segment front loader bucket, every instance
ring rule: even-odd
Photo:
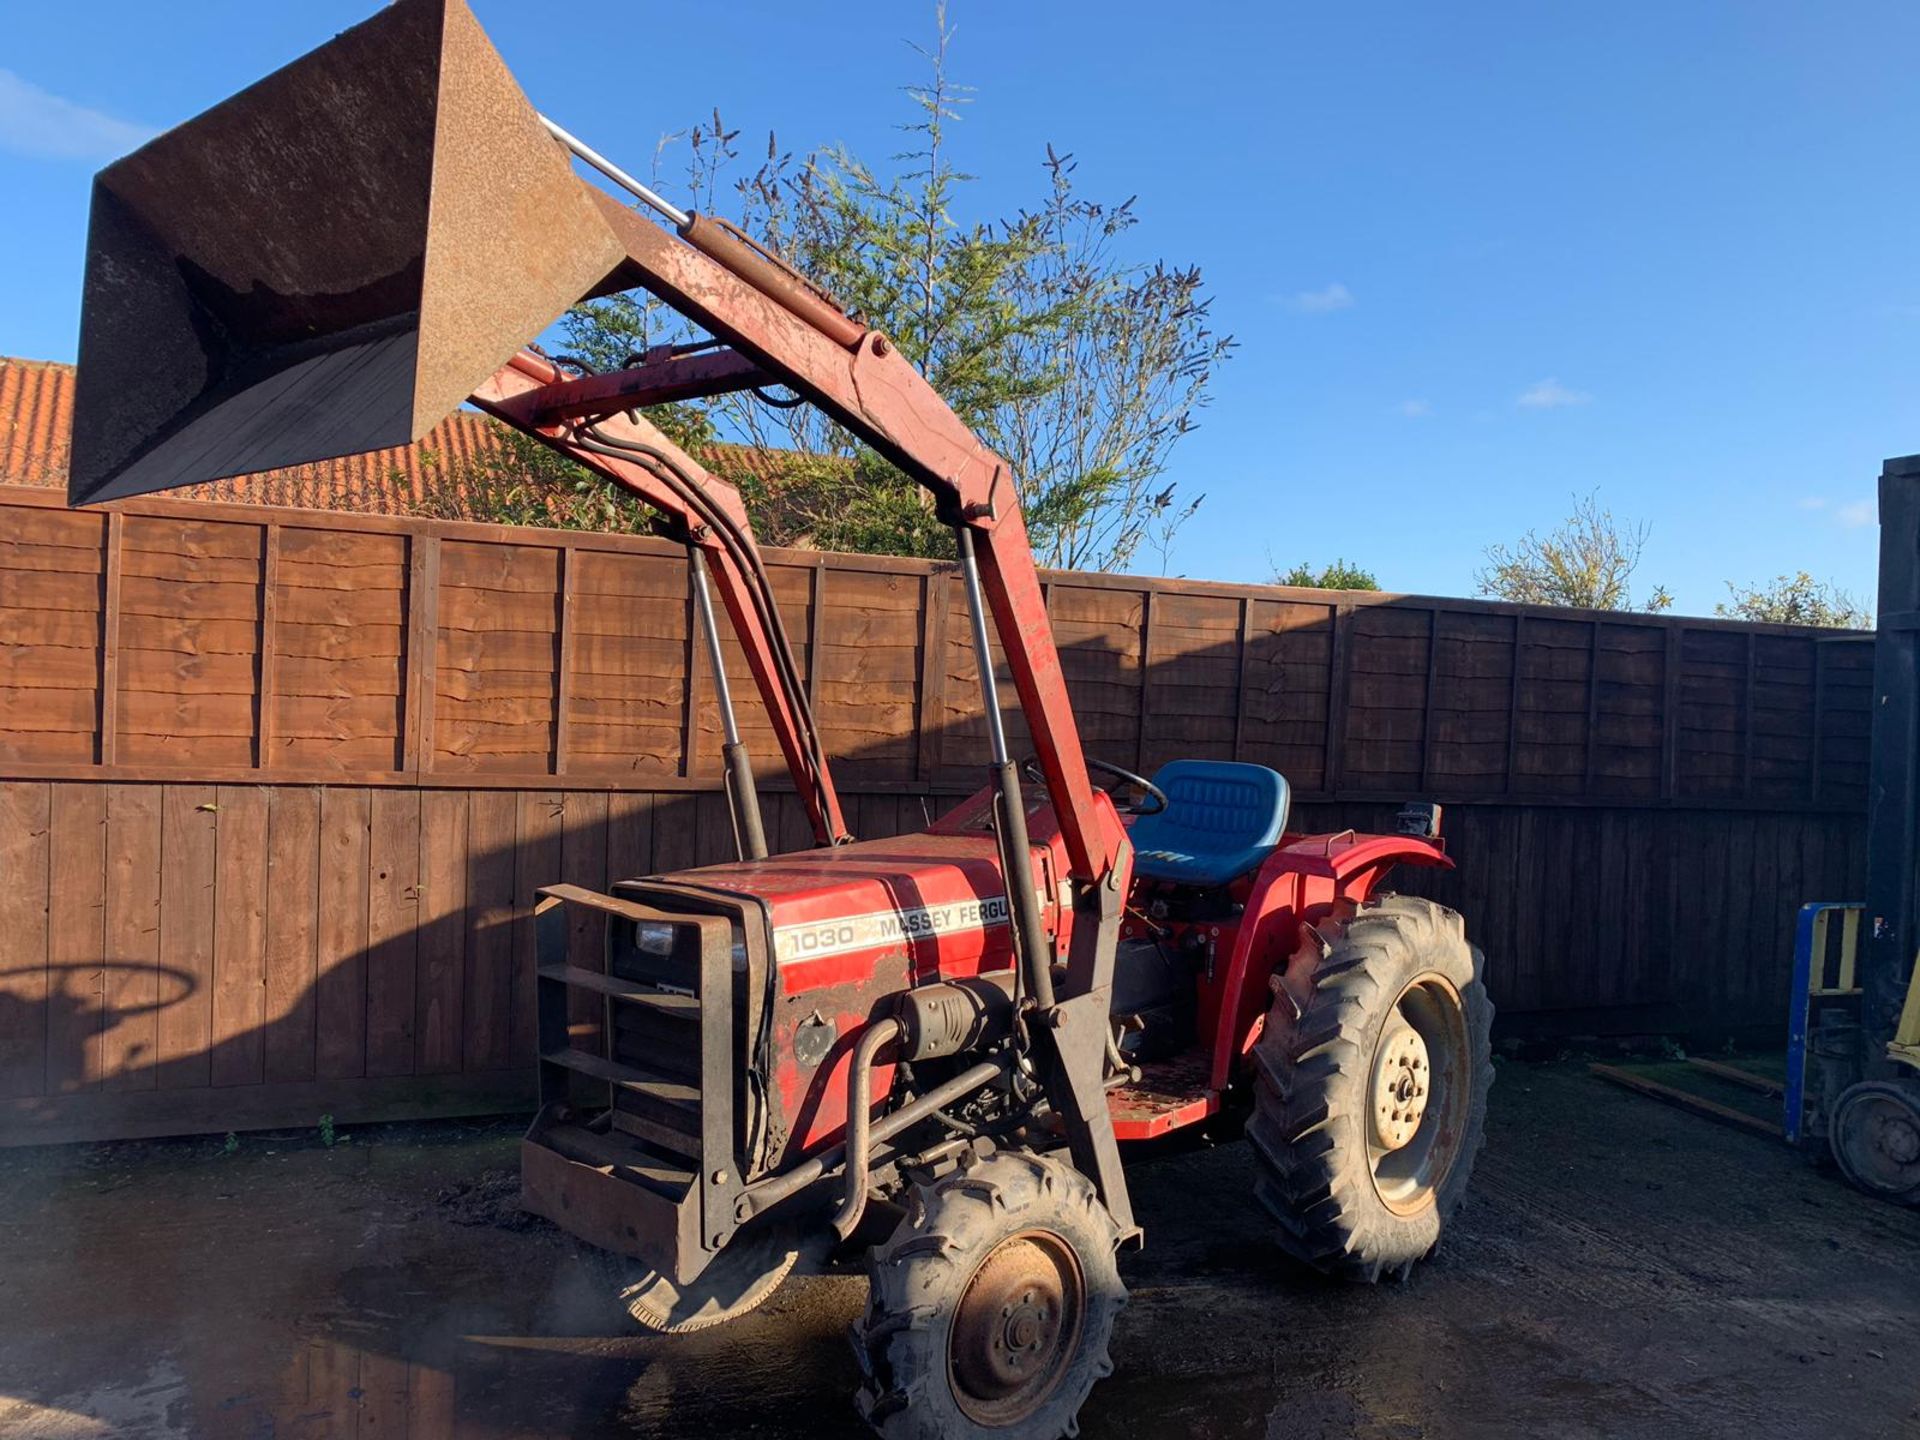
[[[407,443],[421,436],[574,302],[601,287],[624,258],[591,197],[462,0],[400,0],[374,17],[104,170],[95,179],[85,280],[69,498],[76,505]]]

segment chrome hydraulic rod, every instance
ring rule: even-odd
[[[727,671],[725,654],[714,611],[705,557],[697,547],[689,547],[690,565],[699,625],[704,635],[723,732],[723,764],[740,859],[757,860],[767,858],[768,848],[756,783],[748,752],[740,737]]]
[[[549,134],[574,155],[626,190],[677,227],[687,226],[691,221],[691,215],[675,206],[633,177],[626,171],[542,113],[538,118]]]
[[[1031,848],[1018,770],[1009,754],[999,702],[985,605],[972,533],[965,525],[955,531],[972,624],[977,663],[988,728],[990,755],[997,801],[1002,862],[1014,932],[1023,964],[1028,996],[1044,1011],[1055,1004],[1051,950],[1044,930],[1032,868]]]

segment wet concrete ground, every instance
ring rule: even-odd
[[[1431,1440],[1435,1437],[1865,1437],[1920,1436],[1920,1216],[1866,1200],[1767,1142],[1602,1086],[1579,1067],[1501,1066],[1489,1147],[1448,1249],[1406,1285],[1367,1291],[1325,1283],[1285,1262],[1266,1242],[1244,1145],[1153,1155],[1132,1171],[1149,1247],[1122,1266],[1134,1295],[1115,1340],[1116,1376],[1098,1389],[1082,1420],[1088,1437],[1251,1437],[1255,1440]],[[448,1124],[355,1131],[330,1149],[313,1136],[160,1143],[0,1153],[0,1437],[353,1437],[858,1436],[845,1331],[865,1293],[857,1275],[796,1279],[761,1313],[702,1335],[668,1341],[632,1336],[569,1242],[503,1205],[517,1132],[506,1124]]]

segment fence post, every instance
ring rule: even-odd
[[[1157,591],[1149,587],[1142,592],[1141,648],[1140,661],[1138,717],[1134,771],[1144,774],[1146,769],[1147,739],[1152,663],[1153,616]]]
[[[921,660],[917,699],[918,728],[915,768],[916,778],[924,783],[931,783],[940,763],[940,721],[944,710],[947,610],[943,571],[935,568],[923,576],[921,586]]]
[[[1328,794],[1336,794],[1345,787],[1345,730],[1349,688],[1350,636],[1355,610],[1353,601],[1339,601],[1332,608],[1332,633],[1329,666],[1329,685],[1324,786]]]
[[[1670,622],[1667,627],[1663,682],[1662,745],[1662,778],[1661,793],[1663,800],[1672,801],[1677,795],[1677,754],[1679,675],[1681,660],[1681,626]]]
[[[559,550],[558,561],[560,569],[560,601],[557,670],[554,691],[554,732],[553,773],[558,776],[566,775],[571,747],[571,730],[569,683],[575,665],[578,565],[576,549],[564,544]]]
[[[403,721],[402,771],[423,775],[431,770],[435,731],[434,702],[437,685],[437,608],[440,572],[440,539],[436,533],[415,531],[408,539],[408,613],[405,715]]]
[[[255,769],[265,770],[270,766],[275,736],[277,649],[277,599],[281,526],[270,522],[265,528],[263,544],[262,593],[259,611],[258,656],[258,675],[255,726]]]
[[[1517,756],[1519,740],[1518,729],[1522,676],[1525,612],[1516,612],[1514,616],[1512,660],[1511,664],[1507,743],[1502,791],[1506,795],[1512,795],[1517,788]]]
[[[102,636],[97,753],[99,765],[108,766],[116,764],[119,699],[119,642],[124,541],[124,516],[117,510],[108,513],[104,537],[103,573]]]
[[[1252,595],[1241,597],[1235,716],[1231,758],[1237,761],[1241,759],[1248,698],[1247,692],[1253,635],[1252,620]]]

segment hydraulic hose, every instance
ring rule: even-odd
[[[771,588],[771,580],[749,538],[705,495],[696,481],[679,467],[670,455],[650,445],[606,435],[590,425],[573,442],[582,449],[620,459],[641,458],[715,532],[743,575],[750,579],[746,594],[769,639],[772,656],[801,732],[816,786],[827,767],[817,727]],[[830,843],[838,837],[826,836]]]
[[[657,467],[656,471],[720,538],[735,562],[755,583],[750,598],[773,643],[775,659],[790,690],[789,703],[804,716],[815,763],[821,763],[818,741],[813,734],[812,716],[777,608],[772,599],[770,579],[746,535],[710,501],[693,478],[685,473],[665,452],[638,442],[607,436],[588,426],[580,448],[618,458],[640,457]]]
[[[773,646],[775,659],[789,692],[789,702],[803,719],[812,761],[819,769],[825,767],[809,704],[771,590],[771,580],[748,537],[710,500],[693,478],[685,473],[667,453],[642,443],[604,435],[593,427],[587,427],[582,448],[620,458],[640,457],[645,460],[718,535],[737,565],[754,583],[749,596]]]

